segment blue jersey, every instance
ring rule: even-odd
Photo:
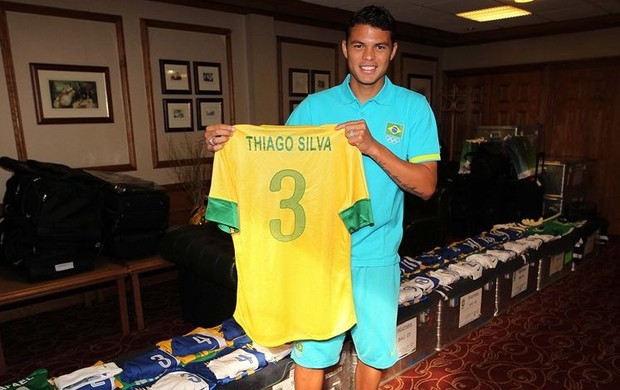
[[[395,85],[386,77],[383,88],[377,95],[363,104],[358,101],[349,87],[350,74],[342,84],[321,92],[309,95],[294,111],[287,121],[287,125],[319,125],[331,123],[341,123],[353,120],[365,120],[374,138],[401,159],[414,163],[437,161],[441,159],[435,117],[425,97],[412,91]],[[400,261],[397,253],[402,237],[402,230],[404,197],[402,191],[380,166],[367,156],[362,156],[373,212],[374,226],[352,233],[352,266],[365,266],[395,264]]]

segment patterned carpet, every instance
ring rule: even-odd
[[[106,297],[102,302],[95,301],[89,306],[80,305],[36,315],[0,324],[0,333],[8,366],[6,373],[0,375],[0,386],[22,378],[38,368],[47,368],[50,375],[61,375],[93,364],[99,360],[110,361],[118,357],[153,346],[159,341],[186,333],[195,327],[181,319],[177,279],[148,286],[143,288],[143,300],[146,329],[140,332],[133,331],[130,335],[124,337],[120,335],[120,322],[118,318],[118,302],[115,296]],[[132,330],[137,329],[130,316]]]
[[[585,261],[573,272],[510,308],[505,312],[495,317],[483,327],[418,364],[383,386],[381,390],[475,390],[551,390],[560,389],[583,390],[620,390],[620,287],[620,244],[615,236],[601,251],[597,257]]]
[[[432,390],[532,390],[536,389],[607,390],[620,390],[620,290],[617,286],[620,275],[620,239],[613,237],[596,258],[585,261],[577,270],[495,317],[483,327],[418,364],[383,386],[382,390],[401,389]],[[92,364],[98,360],[108,361],[120,356],[152,346],[158,341],[185,333],[195,327],[181,320],[177,281],[173,279],[144,289],[145,318],[147,327],[144,331],[124,337],[119,336],[116,299],[111,297],[86,307],[78,306],[0,324],[0,332],[8,365],[7,373],[0,374],[0,385],[22,378],[37,368],[47,368],[51,375],[63,374]]]

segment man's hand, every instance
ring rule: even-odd
[[[356,146],[360,151],[363,154],[369,155],[373,147],[376,143],[365,121],[363,120],[356,120],[342,123],[337,125],[335,129],[344,131],[350,145]]]
[[[222,149],[226,143],[234,133],[235,129],[234,126],[223,124],[207,125],[204,136],[208,151],[215,152]]]

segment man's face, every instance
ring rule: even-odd
[[[391,37],[391,33],[368,25],[358,24],[351,28],[348,41],[342,41],[342,47],[343,53],[348,63],[348,67],[353,79],[352,81],[367,86],[373,86],[379,83],[382,87],[382,77],[386,74],[390,61],[394,58],[397,48],[397,44],[392,42]]]

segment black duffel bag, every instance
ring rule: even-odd
[[[20,161],[7,157],[0,157],[0,167],[13,171],[13,175],[7,180],[3,204],[5,218],[18,227],[28,236],[46,241],[65,242],[79,242],[84,245],[100,246],[103,226],[101,211],[104,198],[101,181],[85,171],[60,164],[32,160]]]
[[[81,243],[61,243],[54,241],[43,240],[29,235],[16,226],[12,225],[6,218],[0,221],[0,262],[7,266],[30,281],[48,280],[94,269],[94,263],[97,256],[92,247],[87,247]]]

